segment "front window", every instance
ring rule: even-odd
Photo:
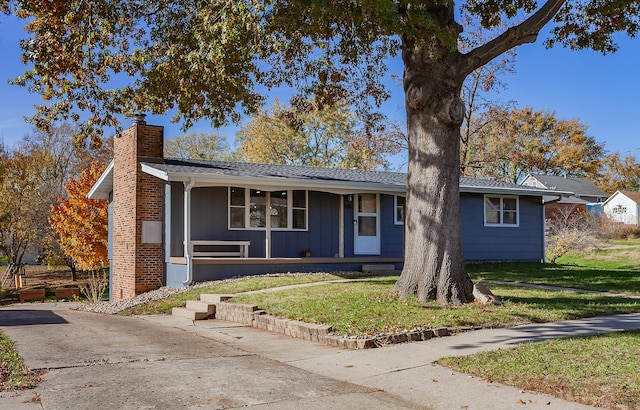
[[[266,227],[266,210],[267,204],[266,197],[267,193],[265,191],[250,189],[250,198],[249,202],[250,206],[249,219],[249,227],[256,228],[261,228]]]
[[[276,230],[307,230],[307,190],[294,190],[268,191],[235,187],[229,187],[229,229],[266,229],[267,216],[269,216],[270,228]]]
[[[484,205],[485,213],[485,226],[518,226],[519,223],[518,210],[519,205],[517,196],[485,196],[485,201]]]
[[[271,205],[270,209],[271,221],[271,228],[275,229],[280,228],[288,228],[288,191],[278,191],[271,193],[270,201]]]

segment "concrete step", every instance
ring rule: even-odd
[[[189,319],[194,320],[206,320],[211,316],[206,312],[200,312],[185,308],[186,307],[173,307],[172,310],[172,315],[175,316]]]
[[[201,312],[206,313],[210,316],[216,315],[215,314],[216,307],[215,304],[211,304],[206,302],[193,300],[188,300],[186,304],[186,308],[197,312]]]
[[[226,294],[201,294],[200,297],[200,301],[205,302],[210,304],[214,304],[229,300],[230,299],[236,295]]]

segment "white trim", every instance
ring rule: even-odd
[[[519,196],[509,195],[497,195],[487,194],[483,196],[483,218],[485,227],[519,227],[520,218],[519,201]],[[487,198],[500,198],[500,207],[499,211],[500,221],[499,223],[491,223],[487,222]],[[504,212],[503,200],[506,198],[509,199],[516,199],[516,208],[515,212],[516,218],[516,224],[508,224],[503,222]]]
[[[344,241],[345,230],[344,217],[344,196],[340,194],[339,199],[339,245],[338,258],[344,258],[344,248],[345,250]]]
[[[109,200],[109,194],[113,189],[113,175],[114,161],[112,160],[95,183],[87,194],[87,198],[92,199],[98,199]]]
[[[266,190],[265,195],[266,204],[265,202],[265,258],[270,260],[271,256],[271,202],[270,204],[271,197],[271,193]]]

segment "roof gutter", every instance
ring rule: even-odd
[[[149,164],[142,163],[142,171],[166,181],[181,181],[185,183],[192,180],[196,180],[195,186],[244,186],[269,190],[277,189],[294,188],[316,190],[338,194],[351,194],[359,192],[373,192],[400,195],[406,194],[406,185],[370,182],[333,180],[302,179],[278,177],[219,175],[214,176],[195,173],[183,173],[167,172],[158,169]],[[484,186],[478,186],[460,185],[460,193],[477,193],[532,196],[547,195],[572,195],[572,192],[531,189]]]

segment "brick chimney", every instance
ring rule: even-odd
[[[159,179],[142,172],[140,162],[160,162],[163,157],[163,127],[146,125],[144,113],[134,117],[131,127],[125,130],[114,139],[113,198],[113,224],[111,274],[111,300],[118,300],[130,298],[144,292],[158,288],[163,285],[163,249],[162,244],[163,182]]]

